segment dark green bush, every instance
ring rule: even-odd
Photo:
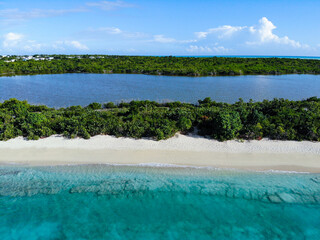
[[[108,109],[111,108],[116,108],[117,107],[113,102],[110,102],[106,103],[102,106],[105,106],[103,107]]]
[[[102,107],[103,106],[99,103],[98,103],[95,102],[90,104],[86,107],[93,110],[101,109]]]
[[[314,97],[300,101],[291,101],[283,99],[265,100],[261,102],[255,102],[251,101],[247,103],[240,100],[236,104],[217,103],[207,98],[196,105],[178,102],[163,104],[147,101],[133,101],[129,103],[121,103],[116,109],[108,111],[100,110],[101,104],[94,103],[85,108],[74,106],[63,109],[51,109],[44,106],[29,105],[26,101],[19,101],[15,99],[11,99],[0,104],[0,140],[7,140],[19,136],[23,136],[29,139],[37,139],[49,136],[53,134],[61,134],[69,138],[81,137],[86,139],[99,134],[107,134],[119,137],[124,136],[136,138],[149,137],[158,140],[167,139],[179,131],[187,133],[197,129],[199,135],[207,135],[219,140],[227,140],[236,138],[249,139],[260,139],[264,137],[285,140],[303,140],[320,141],[320,102],[318,98]]]

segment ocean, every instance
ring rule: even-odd
[[[209,168],[99,165],[80,165],[40,167],[8,165],[0,167],[0,239],[160,239],[270,239],[319,239],[320,233],[320,174],[284,172],[250,172]]]

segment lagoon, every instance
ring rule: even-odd
[[[232,103],[242,98],[246,101],[252,99],[255,101],[261,101],[265,99],[282,98],[293,100],[299,100],[308,98],[314,96],[320,96],[320,75],[258,75],[236,76],[198,77],[164,76],[159,76],[135,74],[84,74],[76,73],[74,74],[55,74],[14,76],[8,77],[6,76],[0,77],[0,102],[12,98],[16,98],[20,100],[26,100],[30,103],[35,104],[43,104],[53,107],[64,107],[74,105],[80,105],[85,106],[93,102],[116,102],[136,100],[153,100],[161,102],[170,101],[179,101],[193,103],[197,103],[198,100],[207,97],[211,97],[214,101]]]

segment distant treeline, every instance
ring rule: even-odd
[[[55,58],[52,60],[42,60],[38,61],[34,60],[23,61],[18,59],[14,62],[9,62],[4,60],[0,60],[0,74],[5,75],[28,74],[43,74],[66,73],[127,73],[161,75],[194,76],[238,75],[261,74],[267,75],[270,74],[320,74],[320,60],[304,59],[274,58],[243,58],[221,57],[202,57],[198,58],[192,57],[162,57],[140,56],[97,56],[87,55],[79,56],[57,55],[51,55]]]
[[[117,105],[111,102],[103,105],[99,103],[92,103],[86,107],[76,106],[58,109],[49,108],[45,106],[31,105],[26,102],[13,99],[0,103],[0,140],[6,140],[20,136],[30,139],[37,139],[49,136],[53,134],[61,134],[68,138],[80,137],[87,139],[93,136],[100,134],[138,138],[147,137],[157,140],[169,138],[178,132],[185,133],[195,132],[200,135],[207,136],[221,141],[232,139],[259,139],[266,137],[271,139],[292,140],[303,140],[320,141],[320,98],[313,97],[306,100],[298,101],[292,101],[281,99],[275,99],[271,101],[265,100],[261,102],[245,102],[241,100],[233,104],[219,103],[207,98],[199,101],[199,105],[178,102],[162,103],[147,101],[133,101],[129,103],[121,103]]]

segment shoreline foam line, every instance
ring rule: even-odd
[[[247,170],[236,168],[220,168],[212,166],[204,166],[182,165],[172,164],[150,163],[127,164],[105,163],[87,163],[81,164],[75,163],[71,164],[51,165],[27,165],[20,163],[2,162],[0,164],[0,168],[11,167],[20,167],[24,168],[31,167],[66,167],[89,166],[99,166],[122,167],[129,167],[148,168],[171,169],[169,168],[175,169],[173,168],[182,169],[190,169],[216,171],[230,172],[249,173],[255,173],[278,174],[313,174],[318,172],[289,171],[285,170],[276,170],[272,169],[266,170],[259,170],[247,169]]]

